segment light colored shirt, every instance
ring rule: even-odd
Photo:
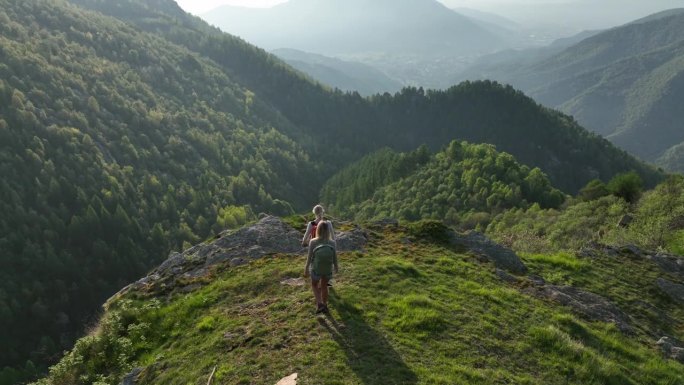
[[[312,223],[308,222],[306,231],[302,240],[302,245],[307,245],[315,235],[316,234],[312,234]],[[331,235],[333,241],[336,241],[336,238],[333,226],[331,221],[328,221],[330,225]],[[316,220],[313,222],[319,223],[322,219],[320,220]],[[336,248],[336,243],[332,245]]]

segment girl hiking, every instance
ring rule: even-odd
[[[329,221],[322,221],[317,224],[315,238],[311,239],[309,243],[307,260],[304,273],[305,277],[311,276],[311,285],[317,305],[316,314],[328,311],[327,303],[328,299],[328,288],[327,283],[332,277],[333,273],[337,274],[339,268],[335,246],[335,242],[332,238],[332,226]]]

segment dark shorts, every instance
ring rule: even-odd
[[[318,281],[322,278],[326,278],[328,281],[332,279],[332,274],[328,275],[318,275],[312,270],[311,269],[310,273],[312,281]]]

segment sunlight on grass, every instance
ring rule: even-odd
[[[447,323],[435,302],[424,296],[416,295],[409,295],[398,298],[393,298],[389,301],[388,306],[387,318],[384,323],[393,330],[401,332],[413,332],[423,337],[444,330]]]
[[[679,230],[674,232],[673,232],[671,237],[667,241],[667,249],[671,252],[678,255],[684,255],[684,230]]]
[[[583,260],[579,259],[575,256],[566,252],[560,252],[553,254],[544,254],[524,253],[520,253],[521,258],[526,261],[543,264],[568,270],[580,271],[589,267],[589,263]]]

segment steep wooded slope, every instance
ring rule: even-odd
[[[480,223],[486,224],[490,216],[508,209],[528,207],[533,204],[557,208],[565,200],[565,196],[552,186],[544,174],[537,168],[531,170],[526,166],[521,166],[510,154],[497,152],[491,145],[482,144],[476,145],[453,141],[442,151],[427,159],[420,149],[410,153],[400,154],[384,151],[369,156],[346,168],[331,178],[323,187],[321,198],[335,212],[359,219],[397,218],[410,220],[427,219],[439,219],[451,224],[471,228]]]
[[[170,248],[181,248],[184,242],[196,242],[223,228],[243,223],[259,210],[288,212],[290,203],[303,208],[315,199],[316,191],[294,193],[295,187],[316,179],[316,166],[301,147],[284,134],[289,128],[269,119],[258,97],[230,79],[217,65],[188,50],[119,21],[82,10],[61,1],[2,1],[0,9],[0,192],[0,267],[0,337],[4,347],[0,352],[0,366],[22,364],[29,358],[38,363],[66,349],[104,298],[166,256]]]
[[[489,82],[466,83],[443,91],[426,91],[409,87],[395,95],[385,94],[366,100],[357,95],[328,91],[297,75],[273,56],[208,26],[199,19],[185,14],[172,2],[165,0],[128,0],[125,7],[100,0],[71,0],[83,5],[128,21],[140,28],[150,31],[215,61],[234,79],[267,101],[300,130],[292,136],[317,156],[324,152],[332,169],[339,169],[349,161],[386,146],[404,150],[413,150],[417,144],[427,143],[435,151],[456,138],[476,143],[492,143],[499,149],[510,153],[525,164],[540,167],[550,178],[554,185],[568,192],[574,192],[595,177],[607,179],[619,172],[635,169],[652,185],[659,177],[653,171],[599,137],[588,133],[570,118],[544,108],[514,89]]]

